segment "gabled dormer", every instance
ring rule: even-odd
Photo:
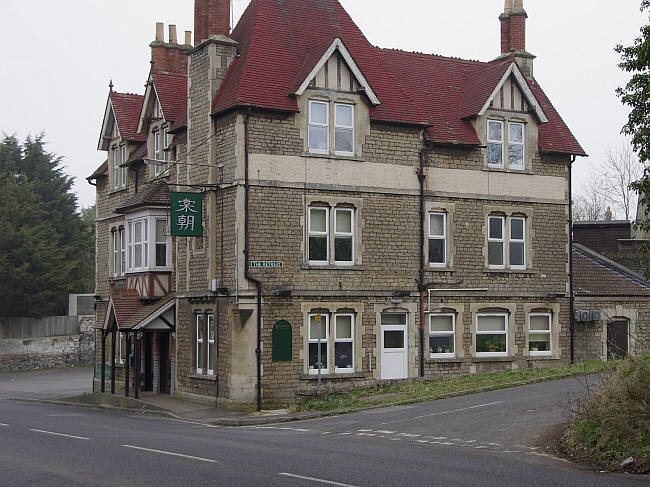
[[[297,97],[301,116],[296,117],[305,141],[305,153],[311,155],[342,157],[361,157],[363,141],[370,130],[370,122],[369,109],[380,104],[379,99],[340,38],[333,38],[314,47],[305,60],[296,78],[296,88],[292,95]]]
[[[129,154],[137,145],[142,143],[145,139],[143,135],[137,133],[136,128],[143,99],[141,95],[114,92],[112,81],[111,83],[98,144],[98,150],[108,151],[108,165],[109,187],[111,191],[115,191],[125,189],[127,185],[127,174],[125,164]]]

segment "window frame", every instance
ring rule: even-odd
[[[325,266],[329,265],[330,255],[330,226],[329,222],[330,212],[330,207],[326,206],[308,206],[308,231],[307,254],[307,258],[309,265],[320,266]],[[325,260],[312,260],[310,253],[310,243],[309,241],[312,237],[319,238],[325,237],[326,245],[326,256]],[[313,231],[311,227],[312,217],[312,210],[325,210],[325,232],[321,232]]]
[[[447,213],[440,211],[430,211],[428,214],[428,240],[429,244],[427,257],[429,262],[429,266],[432,267],[444,268],[448,266],[448,249],[447,232],[448,234],[447,225]],[[443,262],[431,262],[431,240],[443,240],[443,247],[444,257]],[[443,235],[433,235],[431,221],[433,215],[442,215],[443,219]]]
[[[442,352],[440,353],[431,351],[430,340],[428,344],[430,358],[456,358],[456,313],[433,312],[435,313],[429,313],[429,317],[428,322],[429,326],[428,333],[429,339],[432,337],[445,337],[452,336],[453,352]],[[446,317],[449,316],[452,318],[452,332],[442,331],[433,331],[431,328],[433,317]]]
[[[552,337],[553,333],[553,317],[551,312],[532,312],[528,314],[527,322],[528,320],[528,352],[530,356],[552,356],[553,352],[553,341]],[[530,339],[531,334],[535,334],[539,335],[544,334],[548,334],[549,351],[532,351],[530,344],[531,340]],[[537,317],[539,316],[544,316],[548,318],[548,330],[531,330],[531,317]]]
[[[507,239],[505,234],[506,228],[506,217],[501,215],[488,215],[487,236],[488,247],[487,250],[487,258],[488,268],[493,269],[506,269],[506,255],[505,248]],[[489,248],[491,243],[501,243],[502,253],[502,264],[490,264],[490,255]],[[501,222],[501,238],[491,237],[491,228],[490,221],[493,219],[499,219]]]
[[[194,367],[197,374],[203,374],[206,369],[207,364],[204,363],[206,359],[203,349],[206,341],[205,330],[205,315],[202,313],[194,313],[195,319],[195,341],[194,348],[195,354]],[[203,364],[203,368],[199,366]]]
[[[476,313],[475,324],[475,341],[474,352],[476,357],[507,357],[509,352],[509,316],[507,312],[500,313],[498,312],[485,312],[481,313]],[[478,352],[478,335],[505,335],[505,347],[507,349],[503,352]],[[479,329],[479,318],[484,317],[489,317],[491,316],[498,316],[504,318],[504,332],[490,330],[481,332]]]
[[[489,148],[487,155],[487,163],[489,167],[501,168],[505,168],[505,147],[506,143],[505,130],[505,124],[503,120],[493,119],[487,119],[486,132],[486,138],[488,148],[490,144],[501,144],[501,163],[491,163],[489,160]],[[490,139],[490,123],[498,123],[501,127],[501,140]]]
[[[353,266],[355,262],[355,208],[339,207],[334,207],[333,240],[334,264],[338,266]],[[345,238],[351,240],[351,260],[345,261],[336,260],[336,238]],[[337,232],[337,216],[339,212],[343,212],[350,213],[350,232]],[[329,238],[328,240],[328,248],[329,246]]]
[[[118,243],[119,237],[117,229],[113,228],[111,232],[112,244],[111,263],[112,261],[112,272],[110,273],[114,278],[119,276],[119,269],[118,262],[120,255],[119,253],[120,251]]]
[[[508,168],[516,170],[525,170],[526,166],[525,135],[526,124],[522,122],[518,121],[508,121]],[[522,146],[522,165],[513,165],[510,161],[510,146],[513,145]],[[512,142],[510,135],[511,128],[514,124],[522,127],[522,142]]]
[[[334,372],[343,374],[348,373],[354,373],[356,364],[355,355],[355,318],[354,313],[343,312],[341,313],[334,313],[334,328],[332,348],[334,357]],[[352,364],[351,367],[341,368],[336,366],[336,343],[351,343]],[[350,317],[350,322],[351,326],[350,333],[350,338],[337,338],[337,326],[339,317]]]
[[[508,260],[509,268],[515,270],[524,270],[527,268],[527,264],[526,251],[527,251],[526,238],[527,234],[526,229],[526,217],[518,216],[512,216],[508,218],[508,238],[509,256]],[[523,265],[512,265],[512,249],[511,244],[514,243],[523,244]],[[522,220],[522,239],[512,239],[512,221]]]
[[[309,100],[308,105],[309,109],[308,118],[308,148],[310,153],[317,154],[329,155],[330,151],[330,133],[329,127],[330,125],[329,102],[320,100]],[[326,129],[326,142],[327,146],[326,149],[320,149],[312,148],[311,139],[311,127],[318,127]],[[312,121],[312,105],[324,105],[325,107],[326,119],[325,124]]]
[[[209,375],[214,375],[214,367],[216,355],[215,354],[217,353],[215,345],[216,333],[215,325],[214,314],[210,313],[207,313],[207,317],[205,326],[206,326],[204,337],[207,338],[207,347],[206,351],[207,355],[206,362],[206,373]]]
[[[347,103],[342,103],[334,102],[334,151],[335,155],[350,156],[354,156],[355,152],[355,105]],[[337,131],[351,132],[352,147],[352,151],[336,151],[336,143]],[[349,107],[351,111],[351,126],[340,125],[338,121],[337,108],[340,106],[345,107]]]
[[[121,187],[120,178],[120,147],[116,145],[113,148],[113,189],[116,190]]]
[[[127,249],[126,248],[126,231],[124,227],[120,227],[118,230],[119,235],[120,247],[120,277],[124,277],[126,270],[127,265],[126,256]]]
[[[329,320],[330,314],[326,312],[309,312],[307,319],[308,346],[307,355],[307,368],[310,375],[318,374],[318,367],[312,369],[310,366],[310,351],[309,349],[311,344],[318,344],[318,337],[312,339],[311,332],[311,321],[312,317],[319,315],[321,316],[321,325],[322,327],[323,317],[325,318],[325,338],[320,339],[321,346],[325,343],[325,359],[327,367],[320,369],[321,374],[329,374],[330,359],[329,361],[330,349],[330,345]],[[322,358],[322,351],[321,353],[321,360]]]

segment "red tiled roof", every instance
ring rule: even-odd
[[[127,93],[119,93],[111,90],[109,96],[117,122],[120,133],[123,140],[134,141],[142,141],[146,140],[146,135],[137,133],[137,129],[144,96]]]
[[[157,95],[166,121],[172,123],[172,129],[187,123],[187,74],[161,72],[154,69],[151,74]]]
[[[114,210],[119,214],[128,212],[137,208],[148,207],[170,207],[170,191],[166,182],[161,180],[149,185],[145,186],[142,191],[135,194],[124,202],[121,207]]]
[[[108,160],[105,160],[89,177],[85,178],[89,181],[98,179],[100,177],[104,177],[108,176]]]
[[[576,245],[573,250],[574,290],[576,296],[645,296],[650,298],[650,285],[637,277],[634,272],[616,264],[592,250]]]
[[[377,48],[371,45],[337,0],[252,0],[230,37],[240,44],[240,56],[233,61],[213,102],[213,112],[218,113],[240,106],[296,112],[298,108],[294,93],[303,80],[295,78],[306,77],[335,38],[340,38],[382,104],[370,110],[371,119],[378,121],[426,125],[426,138],[438,143],[477,145],[479,140],[471,123],[463,117],[470,113],[481,100],[485,102],[512,61],[507,58],[488,63]],[[580,155],[585,153],[557,113],[537,83],[529,80],[530,87],[550,122],[540,125],[539,144],[543,150]]]
[[[119,329],[132,329],[151,316],[174,299],[174,294],[169,294],[154,302],[141,300],[137,292],[132,289],[122,291],[120,294],[115,294],[112,298],[114,312],[117,323]]]

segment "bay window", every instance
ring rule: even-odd
[[[150,210],[127,216],[126,232],[127,250],[127,272],[141,272],[149,270],[169,270],[171,254],[171,239],[169,235],[166,210]]]

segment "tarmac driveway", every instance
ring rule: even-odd
[[[47,369],[28,371],[6,372],[0,374],[0,399],[5,399],[13,397],[41,399],[56,399],[78,395],[87,392],[91,392],[93,371],[93,367],[79,367],[77,368]]]

